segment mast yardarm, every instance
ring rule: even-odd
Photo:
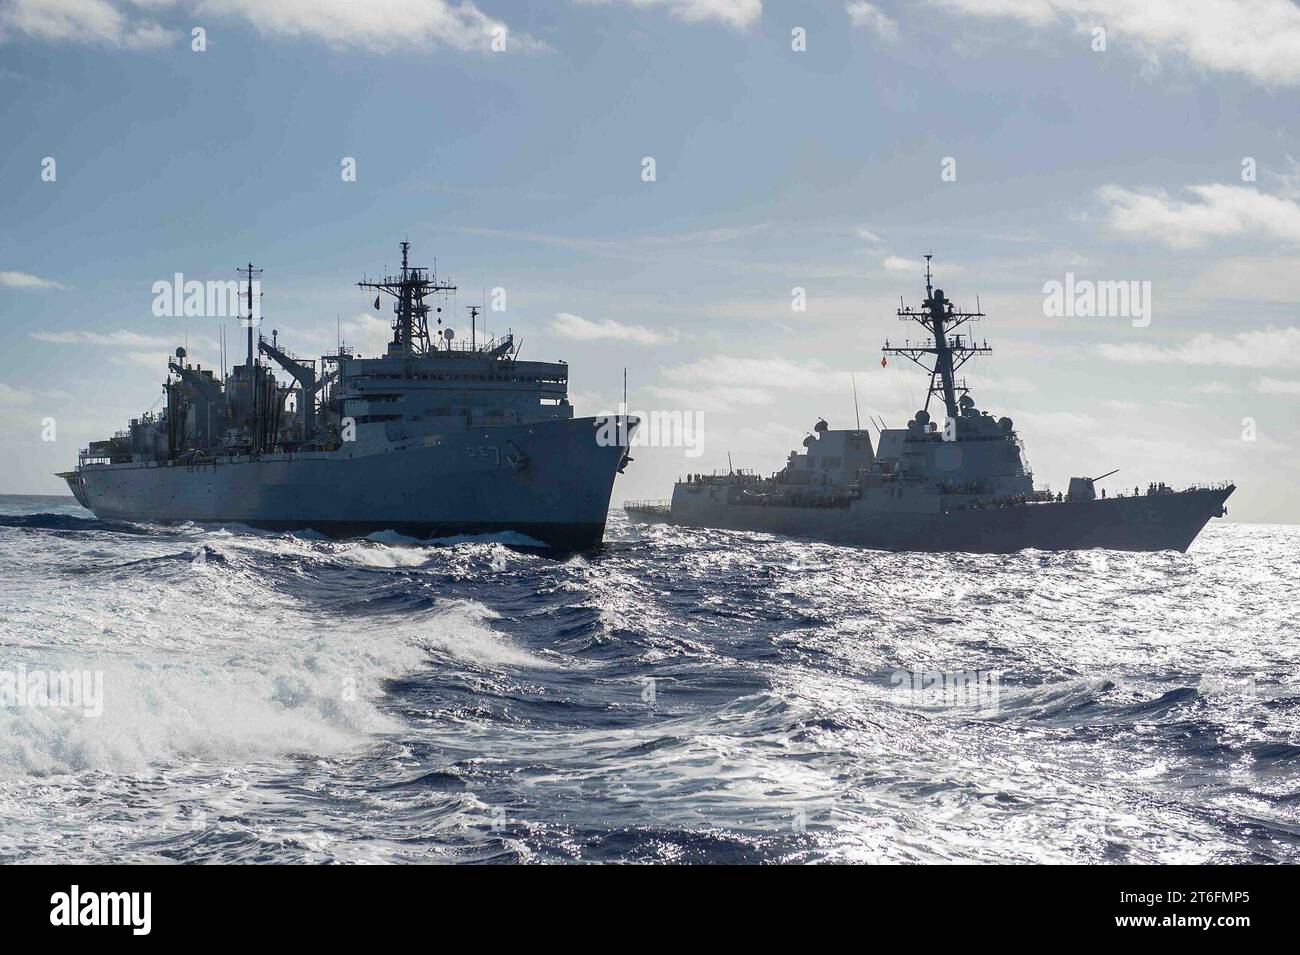
[[[456,291],[456,285],[439,281],[428,269],[408,266],[409,241],[401,241],[402,266],[400,275],[386,277],[379,281],[358,281],[357,286],[391,295],[395,300],[393,308],[396,316],[393,326],[394,336],[393,343],[403,357],[428,354],[433,348],[428,329],[429,306],[425,302],[425,297],[432,293],[450,294]]]

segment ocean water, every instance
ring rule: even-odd
[[[98,521],[68,498],[0,497],[0,862],[1300,862],[1300,527],[1213,523],[1188,553],[1030,552],[1007,556],[885,554],[739,533],[631,526],[615,513],[602,551],[558,560],[518,549],[519,540],[488,538],[429,545],[390,535],[348,542],[213,526],[162,527]],[[84,674],[81,697],[19,694],[16,688],[56,674]]]

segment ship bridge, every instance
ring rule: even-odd
[[[572,418],[574,413],[567,396],[568,369],[566,362],[520,362],[518,345],[511,334],[479,343],[477,331],[478,306],[470,306],[471,334],[469,342],[458,341],[452,328],[444,325],[442,306],[431,306],[427,300],[455,292],[457,287],[426,269],[409,265],[409,242],[403,241],[401,273],[381,279],[360,281],[357,286],[376,292],[375,308],[379,310],[383,296],[392,298],[393,336],[381,358],[340,358],[340,382],[334,402],[336,413],[358,425],[358,436],[378,431],[363,426],[382,425],[385,438],[393,440],[465,426],[513,424]],[[430,318],[437,320],[431,334]]]
[[[567,395],[568,367],[564,362],[522,361],[487,347],[480,349],[438,351],[404,360],[387,356],[375,359],[353,358],[343,363],[342,382],[336,394],[341,414],[360,424],[403,421],[444,425],[452,418],[468,424],[523,423],[574,417]]]

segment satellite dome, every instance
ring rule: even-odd
[[[930,422],[930,416],[926,410],[922,409],[915,414],[915,422],[923,427]]]
[[[806,448],[811,448],[815,444],[817,439],[809,434],[804,440],[802,445]]]
[[[813,430],[819,434],[826,432],[828,429],[828,423],[823,419],[819,419]]]
[[[1013,431],[1013,420],[1004,416],[998,420],[998,427],[1005,433],[1009,433]]]
[[[974,406],[974,401],[969,394],[963,394],[959,401],[959,405],[965,408]]]
[[[177,347],[175,353],[175,357],[179,359],[184,359],[187,354],[185,347]]]

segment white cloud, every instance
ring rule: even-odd
[[[447,46],[463,51],[490,52],[494,30],[507,29],[507,51],[544,49],[546,45],[526,34],[510,32],[505,23],[484,13],[470,0],[453,4],[450,0],[386,0],[377,3],[364,0],[203,0],[199,8],[205,12],[230,14],[244,18],[262,33],[287,37],[308,36],[339,47],[359,47],[384,53],[395,48],[408,49]]]
[[[157,351],[132,350],[115,353],[109,359],[114,365],[135,365],[157,370],[160,374],[165,372],[173,356],[171,350],[161,349]]]
[[[314,350],[322,354],[333,353],[340,337],[343,344],[350,347],[358,357],[378,357],[386,353],[388,344],[394,336],[390,321],[367,312],[361,312],[349,319],[343,319],[336,328],[306,333],[297,333],[280,329],[279,341],[292,348],[294,341],[302,341],[304,348],[314,345]]]
[[[621,3],[639,8],[667,8],[672,16],[685,22],[717,21],[738,30],[745,30],[760,18],[762,11],[762,0],[580,0],[590,4],[600,4]]]
[[[846,10],[853,26],[868,29],[873,32],[882,39],[891,40],[897,39],[898,35],[897,23],[875,4],[864,0],[855,0],[846,5]]]
[[[926,266],[924,256],[904,257],[892,254],[885,257],[880,264],[886,271],[912,273],[923,278]],[[935,261],[934,266],[936,280],[940,273],[949,276],[963,272],[964,268],[956,263]]]
[[[607,238],[573,236],[478,227],[461,227],[457,230],[465,234],[501,240],[535,243],[591,255],[637,261],[642,261],[648,250],[665,250],[696,257],[697,250],[728,243],[745,237],[771,232],[770,223],[763,222],[747,226],[718,228],[666,234],[622,236]]]
[[[647,388],[652,394],[685,407],[723,412],[742,408],[772,404],[781,393],[796,392],[825,391],[832,379],[841,378],[846,390],[849,386],[847,373],[832,373],[818,361],[802,364],[783,359],[761,359],[714,356],[663,369],[662,376],[671,384]]]
[[[649,345],[658,344],[675,340],[677,336],[672,332],[659,332],[637,325],[625,325],[610,319],[599,321],[591,321],[569,313],[557,313],[551,324],[551,330],[564,337],[581,341],[608,340],[627,341],[639,344]]]
[[[751,425],[737,428],[730,432],[738,447],[757,448],[766,451],[773,449],[797,448],[808,432],[776,422],[766,422],[759,425]]]
[[[765,389],[788,390],[825,389],[830,372],[818,361],[802,364],[779,358],[734,358],[723,356],[715,356],[664,369],[663,376],[670,380],[694,385],[703,384],[733,387],[741,385]]]
[[[150,335],[124,330],[105,332],[77,331],[39,331],[30,333],[30,337],[38,341],[58,345],[91,346],[110,349],[107,359],[116,365],[137,365],[164,372],[176,348],[182,345],[186,347],[189,360],[211,367],[216,366],[220,347],[216,339],[177,327],[173,335],[168,336]]]
[[[470,0],[385,0],[376,3],[363,0],[190,0],[173,3],[169,0],[6,0],[0,10],[0,36],[9,30],[49,42],[102,42],[125,48],[144,48],[169,43],[181,34],[137,16],[138,7],[175,8],[184,16],[229,16],[243,19],[263,34],[289,38],[308,37],[338,47],[357,47],[378,52],[445,46],[464,51],[490,52],[497,31],[505,30],[506,52],[544,50],[547,45],[529,35],[510,31],[505,23],[483,12]]]
[[[342,321],[338,330],[344,342],[353,346],[359,356],[379,356],[385,354],[389,343],[393,338],[393,330],[389,320],[364,312],[356,314],[352,319]]]
[[[930,0],[933,4],[964,15],[1015,20],[1035,29],[1051,29],[1066,20],[1076,31],[1090,33],[1095,26],[1107,28],[1109,50],[1136,48],[1153,65],[1159,66],[1162,56],[1177,56],[1206,71],[1241,75],[1266,86],[1300,86],[1300,6],[1288,0],[1048,0]]]
[[[744,419],[730,418],[732,425],[754,428],[795,428],[797,436],[805,435],[820,415],[835,427],[852,427],[855,422],[855,382],[858,415],[863,428],[876,415],[894,427],[907,420],[924,399],[926,378],[910,368],[880,367],[877,358],[854,374],[812,359],[750,358],[717,355],[662,368],[654,385],[637,387],[637,393],[649,395],[673,408],[698,409],[714,416],[709,427],[714,447],[729,415],[744,413]],[[783,454],[784,439],[765,451]]]
[[[667,384],[647,389],[653,393],[686,406],[725,411],[738,407],[784,403],[796,396],[832,397],[851,407],[855,376],[849,370],[834,370],[818,360],[799,362],[781,358],[741,358],[713,356],[666,368],[660,373]],[[874,364],[856,373],[856,387],[863,415],[882,411],[895,415],[912,406],[922,391],[924,378],[919,385],[915,376],[891,367],[887,371]]]
[[[1102,344],[1096,347],[1097,354],[1106,359],[1135,364],[1166,364],[1215,365],[1245,367],[1277,367],[1300,362],[1300,328],[1288,327],[1243,332],[1228,336],[1220,336],[1210,333],[1199,333],[1183,344],[1174,346],[1131,344],[1122,345]]]
[[[62,289],[66,287],[55,281],[39,277],[31,274],[18,271],[0,271],[0,285],[11,288],[43,290],[48,289]]]
[[[1101,427],[1100,422],[1090,415],[1066,411],[1054,411],[1052,412],[1020,412],[1016,417],[1016,424],[1021,433],[1031,435],[1043,440],[1062,437],[1071,437],[1086,432],[1094,432]]]
[[[800,320],[800,313],[792,312],[792,298],[778,294],[768,298],[756,299],[735,299],[689,305],[679,308],[670,304],[658,306],[661,310],[675,312],[696,320],[702,318],[715,319],[720,321],[771,322],[773,326],[792,335],[800,334],[791,324]],[[897,297],[823,292],[809,286],[806,302],[806,315],[822,321],[845,320],[860,322],[863,315],[892,315],[897,306]],[[810,270],[804,269],[796,272],[801,283],[808,282],[806,276],[817,277]],[[850,277],[858,278],[861,273],[855,273]]]
[[[1215,381],[1210,381],[1202,383],[1195,384],[1186,389],[1189,393],[1207,395],[1223,395],[1236,393],[1237,389],[1223,382]]]
[[[694,410],[707,410],[719,413],[744,408],[771,404],[774,396],[771,392],[756,388],[728,386],[712,386],[700,388],[686,388],[650,386],[644,390],[676,407]]]
[[[36,397],[34,392],[15,388],[3,382],[0,382],[0,406],[25,405],[31,403]]]
[[[1197,268],[1194,280],[1185,287],[1185,295],[1190,301],[1229,300],[1278,303],[1288,305],[1300,300],[1300,255],[1274,255],[1252,254],[1244,255],[1216,257]]]
[[[1256,381],[1254,386],[1256,391],[1267,394],[1295,396],[1300,396],[1300,380],[1281,380],[1269,377],[1263,377]]]
[[[1254,235],[1263,238],[1300,242],[1300,204],[1293,200],[1259,192],[1252,187],[1220,184],[1205,184],[1185,187],[1200,201],[1186,201],[1170,197],[1165,191],[1138,192],[1116,185],[1107,185],[1098,190],[1098,197],[1109,206],[1107,225],[1116,233],[1138,238],[1157,240],[1175,248],[1189,248],[1202,245],[1211,239]]]
[[[0,7],[0,40],[10,31],[49,42],[106,43],[113,46],[131,49],[158,47],[168,42],[176,35],[151,20],[143,20],[124,14],[118,4],[104,0],[6,0]]]
[[[569,388],[568,395],[570,403],[575,409],[575,413],[581,416],[587,413],[587,409],[594,409],[598,407],[609,407],[602,395],[596,392]]]
[[[0,406],[28,406],[39,400],[51,401],[56,400],[64,400],[70,397],[68,393],[59,390],[39,391],[17,388],[9,385],[4,382],[0,382]]]
[[[994,393],[1025,394],[1037,391],[1037,385],[1028,379],[1014,377],[1004,378],[992,378],[980,376],[969,378],[972,388],[983,394]]]
[[[166,349],[174,347],[174,338],[146,335],[123,330],[106,333],[79,331],[53,332],[40,331],[30,333],[33,339],[52,344],[80,344],[144,348],[153,347]]]
[[[1289,199],[1300,199],[1300,163],[1288,154],[1286,158],[1288,165],[1288,171],[1281,173],[1277,173],[1267,170],[1268,174],[1278,181],[1281,195]]]

